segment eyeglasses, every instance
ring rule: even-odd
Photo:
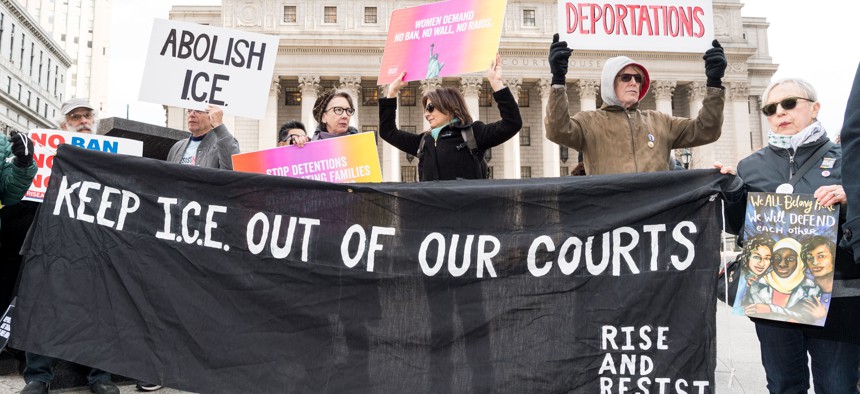
[[[777,103],[768,104],[762,107],[762,113],[766,116],[771,116],[775,114],[777,110],[777,105],[781,106],[785,110],[790,110],[795,108],[797,104],[797,100],[803,100],[811,102],[814,101],[806,98],[798,97],[789,97],[782,100]]]
[[[198,110],[188,109],[186,111],[188,115],[191,115],[192,113],[198,115],[208,114],[210,112],[207,110]]]
[[[642,76],[638,74],[632,74],[626,73],[618,76],[619,79],[623,82],[630,82],[632,78],[633,79],[638,83],[642,83]]]
[[[355,113],[355,109],[351,108],[335,107],[333,107],[328,109],[325,111],[330,111],[334,112],[335,115],[343,115],[345,111],[348,116],[351,116]]]
[[[94,115],[91,111],[87,113],[79,114],[70,114],[66,116],[71,119],[73,121],[77,121],[83,118],[90,120],[93,119]]]
[[[426,113],[431,113],[435,111],[436,107],[431,103],[430,103],[426,105],[425,110]]]

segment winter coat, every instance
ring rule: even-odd
[[[556,143],[583,152],[585,172],[590,175],[663,171],[669,170],[669,156],[672,149],[700,146],[717,141],[721,134],[725,96],[725,89],[708,87],[702,108],[695,119],[676,117],[654,110],[640,110],[638,103],[625,110],[616,95],[614,85],[615,75],[629,65],[639,66],[644,73],[640,91],[640,99],[644,96],[650,84],[647,69],[625,57],[609,59],[603,71],[601,89],[604,105],[598,110],[579,112],[573,116],[569,116],[569,103],[565,86],[553,85],[550,93],[544,121],[548,139]]]
[[[466,179],[480,179],[484,177],[477,168],[485,150],[500,145],[518,133],[522,126],[522,121],[519,108],[510,90],[506,87],[492,94],[497,103],[502,120],[488,124],[478,121],[465,125],[448,125],[441,130],[436,141],[429,132],[417,134],[398,130],[395,121],[397,105],[397,99],[383,98],[379,100],[380,137],[401,151],[419,157],[419,181]],[[469,127],[472,128],[481,158],[475,158],[466,146],[461,130]],[[418,151],[422,138],[424,141],[423,151],[418,156]]]
[[[737,167],[738,176],[743,179],[744,185],[740,193],[726,202],[726,212],[727,230],[734,234],[742,234],[748,192],[775,192],[778,186],[789,182],[791,173],[795,173],[814,153],[820,146],[829,142],[829,138],[824,136],[815,142],[798,147],[792,158],[792,150],[770,146],[765,147],[742,160]],[[819,338],[860,343],[860,305],[860,289],[852,285],[860,280],[860,264],[855,264],[850,252],[839,245],[836,250],[833,289],[833,296],[824,327],[791,324],[759,319],[753,319],[757,324],[780,325],[784,327],[802,329],[807,336]],[[834,144],[828,151],[794,186],[794,193],[803,194],[813,194],[820,186],[842,184],[842,151],[839,145]],[[824,160],[833,160],[832,168],[820,168]]]
[[[12,152],[12,145],[7,138],[0,136],[0,151],[4,160],[0,166],[0,206],[4,206],[17,204],[23,197],[26,192],[29,188],[37,171],[37,167],[34,161],[28,166],[24,168],[18,167],[15,163],[15,157]]]

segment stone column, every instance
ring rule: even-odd
[[[382,153],[381,161],[382,173],[384,182],[401,182],[400,159],[400,150],[380,138],[381,149]],[[399,114],[400,104],[400,92],[398,92],[397,100],[398,102],[398,108],[395,114],[398,130],[399,128],[400,118]],[[382,87],[380,98],[385,97],[388,91],[388,86],[386,85]]]
[[[657,111],[662,112],[668,115],[672,116],[672,98],[676,85],[676,81],[671,81],[660,80],[651,82],[650,90],[654,93],[656,100],[656,107]]]
[[[717,160],[715,146],[718,142],[714,143],[692,148],[692,154],[689,169],[705,169],[712,168],[714,162]],[[704,82],[695,81],[690,83],[687,93],[687,97],[689,104],[689,117],[693,119],[697,117],[702,107],[702,101],[706,94],[707,88]]]
[[[755,115],[758,120],[760,124],[762,147],[768,146],[768,137],[771,127],[767,117],[761,112],[761,109],[765,104],[760,96],[755,96],[752,100],[755,104]]]
[[[263,149],[272,148],[277,146],[277,134],[279,126],[277,117],[278,113],[279,97],[281,92],[280,77],[276,76],[271,82],[265,116],[259,123],[257,149]]]
[[[474,120],[479,120],[480,111],[479,100],[479,96],[482,88],[483,78],[479,77],[463,77],[461,80],[461,91],[464,97],[468,111],[472,116]]]
[[[301,120],[306,126],[308,135],[312,135],[316,127],[316,122],[313,116],[313,107],[318,96],[320,85],[320,77],[313,75],[300,75],[298,80],[301,93]]]
[[[596,110],[596,97],[599,92],[600,86],[600,80],[585,79],[581,79],[576,82],[576,90],[579,95],[581,104],[580,111],[587,111]]]
[[[541,118],[540,125],[542,152],[543,177],[557,177],[561,175],[560,172],[560,146],[547,139],[547,130],[543,118],[545,115],[549,97],[551,90],[551,79],[547,78],[543,78],[536,81],[540,90],[541,102]]]
[[[502,145],[502,149],[504,153],[503,164],[503,179],[521,179],[520,140],[518,134]],[[518,102],[522,82],[522,78],[505,78],[505,85],[510,89],[514,99]]]
[[[422,80],[421,82],[420,89],[422,97],[428,92],[432,90],[436,89],[442,86],[442,78],[430,78],[432,79]],[[422,121],[422,130],[419,130],[419,132],[429,130],[429,123],[424,116],[424,111],[422,107],[421,112],[423,120]],[[422,102],[420,98],[418,98],[418,103]]]
[[[350,126],[358,128],[360,123],[359,118],[360,114],[358,110],[360,106],[361,80],[361,76],[351,75],[353,76],[341,76],[339,88],[348,92],[356,108],[356,113],[350,118]]]
[[[751,151],[751,143],[749,105],[749,94],[750,84],[747,82],[731,82],[729,96],[731,104],[732,117],[734,122],[732,129],[734,130],[736,138],[736,146],[731,165],[735,167],[740,159],[747,156]],[[726,131],[725,122],[722,130]]]

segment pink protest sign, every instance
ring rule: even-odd
[[[378,81],[379,85],[391,83],[401,72],[406,72],[405,81],[421,80],[486,70],[497,54],[507,0],[452,0],[414,7],[396,10],[392,14]]]
[[[339,183],[355,183],[382,182],[382,176],[374,134],[369,132],[306,143],[304,147],[287,146],[247,153],[233,155],[233,170],[239,171]]]

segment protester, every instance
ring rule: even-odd
[[[844,158],[844,167],[849,168],[860,169],[860,66],[859,64],[846,107],[842,129],[840,134],[842,147],[845,153]],[[845,239],[853,249],[853,255],[856,263],[860,266],[860,209],[853,205],[848,205],[845,226]],[[847,198],[853,201],[860,201],[860,171],[847,171],[843,178],[843,183]]]
[[[193,165],[204,167],[232,170],[232,155],[240,153],[238,142],[223,123],[223,112],[220,108],[210,104],[206,110],[187,109],[187,120],[188,128],[191,133],[190,138],[176,142],[170,150],[167,157],[167,161],[176,163]]]
[[[488,172],[483,157],[486,150],[503,143],[516,135],[522,125],[522,121],[519,108],[510,90],[504,86],[499,55],[491,64],[488,73],[488,80],[494,91],[493,97],[497,104],[502,120],[488,124],[473,120],[467,109],[464,98],[458,89],[445,87],[429,91],[422,98],[425,117],[428,121],[431,129],[419,134],[398,130],[396,124],[397,94],[406,83],[402,80],[406,73],[401,73],[396,80],[389,85],[387,97],[379,100],[380,135],[382,139],[404,152],[414,155],[418,158],[419,181],[487,178]],[[473,138],[476,145],[475,151],[469,148],[467,138]],[[470,129],[473,137],[467,137]]]
[[[739,235],[743,229],[747,192],[813,193],[819,205],[826,206],[848,203],[841,184],[841,147],[830,142],[825,130],[817,118],[820,107],[815,89],[805,80],[795,78],[775,81],[767,87],[762,97],[764,105],[762,109],[771,127],[768,136],[768,145],[739,162],[737,173],[744,182],[744,186],[738,194],[727,196],[726,219],[729,231]],[[860,318],[860,295],[845,286],[849,279],[857,279],[848,275],[853,262],[849,253],[841,247],[836,249],[836,262],[832,298],[825,325],[821,327],[793,324],[753,318],[761,347],[762,363],[766,371],[769,392],[780,393],[806,392],[809,387],[808,353],[810,358],[815,391],[825,393],[856,392],[858,360],[860,356]],[[808,160],[814,163],[810,170],[802,174],[798,172]],[[717,164],[723,173],[733,173],[734,169]],[[815,156],[819,148],[824,155]],[[794,176],[796,184],[792,186],[791,181]]]
[[[26,352],[26,366],[23,372],[23,376],[26,384],[20,394],[37,394],[48,393],[50,384],[54,377],[53,366],[57,359],[52,357]],[[88,100],[83,98],[72,98],[62,104],[61,111],[60,129],[73,132],[95,133],[97,124],[95,110]],[[110,373],[92,367],[87,376],[87,382],[93,392],[99,394],[118,394],[120,389],[112,382]],[[26,213],[31,221],[35,212]],[[33,165],[33,175],[37,171]]]
[[[311,139],[313,141],[360,133],[357,129],[349,125],[350,120],[356,111],[351,96],[345,90],[329,90],[319,96],[315,102],[313,109],[314,118],[318,124]]]
[[[725,90],[720,83],[728,63],[718,40],[713,40],[713,47],[704,54],[707,93],[697,118],[691,119],[676,117],[657,111],[639,109],[639,103],[646,94],[651,82],[647,68],[622,55],[606,60],[601,77],[601,96],[604,103],[599,110],[579,112],[573,116],[569,116],[569,105],[565,84],[571,50],[555,33],[549,52],[549,61],[552,74],[552,86],[544,120],[547,132],[547,138],[556,143],[583,152],[585,171],[590,175],[663,171],[670,170],[669,156],[672,149],[695,147],[717,141],[721,135]]]
[[[299,147],[303,147],[305,143],[309,141],[304,124],[295,120],[286,122],[279,130],[278,135],[278,146],[298,145]]]

